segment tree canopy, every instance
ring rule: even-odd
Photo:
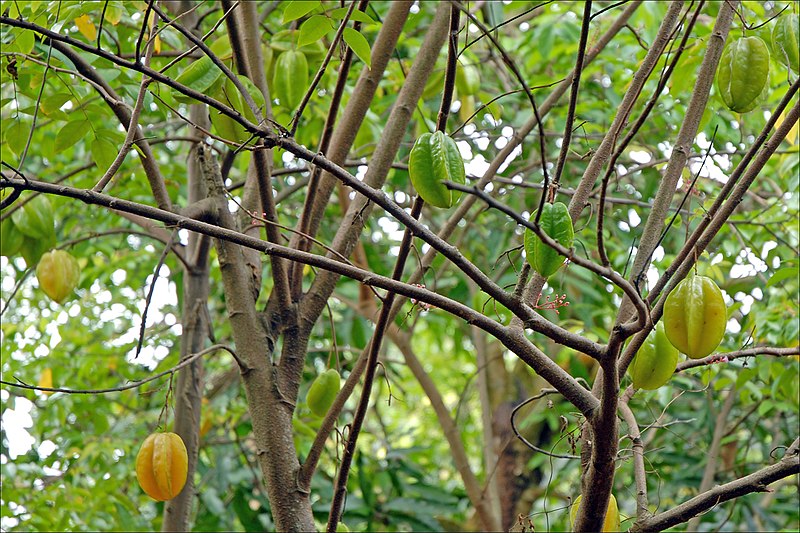
[[[0,527],[4,530],[327,531],[599,531],[776,531],[800,528],[797,480],[800,473],[800,222],[800,170],[797,2],[585,2],[81,1],[1,0],[0,5],[0,203],[2,398]],[[148,435],[166,431],[178,434],[186,449],[187,483],[176,497],[161,502],[137,480],[137,456]],[[154,458],[146,467],[175,480]]]

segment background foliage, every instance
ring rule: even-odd
[[[52,195],[58,245],[79,259],[83,274],[74,298],[59,306],[39,291],[31,265],[21,257],[2,257],[2,372],[4,381],[37,384],[46,368],[52,370],[53,386],[84,390],[114,388],[175,366],[179,360],[181,263],[170,253],[158,272],[140,355],[135,356],[142,313],[164,246],[136,224],[111,211]],[[133,464],[139,445],[157,426],[172,382],[164,378],[138,388],[106,394],[52,394],[4,385],[0,457],[3,530],[151,530],[161,526],[163,504],[150,501],[136,484]],[[697,493],[716,426],[725,424],[715,482],[722,484],[772,463],[798,434],[798,359],[760,355],[685,370],[658,391],[638,391],[630,404],[644,433],[651,511],[667,510]],[[348,486],[344,522],[353,530],[458,530],[479,528],[436,414],[395,343],[386,342],[367,422]],[[4,24],[2,28],[2,160],[31,178],[90,190],[115,158],[126,133],[93,86],[75,74],[73,63],[33,32]],[[757,346],[794,348],[798,343],[798,140],[796,126],[699,262],[697,269],[720,284],[729,306],[728,329],[719,353]],[[394,323],[411,335],[411,348],[440,392],[481,483],[501,474],[486,469],[483,411],[521,402],[547,385],[495,341],[439,308],[425,311],[407,302]],[[207,358],[193,529],[251,531],[275,527],[256,461],[250,416],[231,359],[221,352]],[[703,8],[676,69],[655,108],[615,167],[605,211],[605,246],[612,267],[625,273],[684,114],[720,3],[708,2]],[[769,95],[755,111],[741,116],[726,109],[714,88],[682,181],[701,176],[654,256],[648,282],[664,272],[797,75],[772,58]],[[626,26],[583,72],[572,140],[559,198],[566,202],[612,120],[632,75],[654,38],[669,3],[643,2]],[[531,105],[489,39],[482,38],[461,55],[460,66],[480,78],[474,95],[458,85],[448,130],[457,141],[473,181],[532,115]],[[532,12],[529,1],[468,5],[516,61],[539,104],[575,65],[583,4],[553,1]],[[309,383],[329,365],[338,365],[345,376],[370,339],[374,323],[358,311],[359,283],[342,278],[312,334],[294,421],[295,444],[302,459],[308,452],[320,422],[302,403]],[[102,47],[130,59],[141,29],[145,2],[1,2],[0,11],[93,44],[102,21]],[[175,206],[187,205],[188,105],[165,84],[154,84],[146,94],[140,120]],[[500,286],[512,289],[523,263],[521,228],[503,213],[475,206],[448,241]],[[567,530],[569,502],[580,492],[580,461],[530,452],[519,464],[523,506],[515,509],[541,530]],[[564,294],[570,305],[540,312],[568,330],[602,342],[614,324],[621,292],[572,264],[551,278],[541,299]],[[347,169],[361,176],[432,19],[435,4],[415,5],[350,156]],[[774,531],[799,528],[797,475],[777,482],[768,493],[746,495],[703,514],[699,530]],[[295,38],[286,29],[319,33],[305,45],[309,79],[316,74],[337,27],[336,2],[325,2],[295,20],[285,13],[298,3],[266,2],[260,5],[267,73]],[[532,135],[505,162],[489,190],[515,211],[530,215],[542,194],[538,136]],[[574,454],[581,417],[572,405],[556,396],[538,401],[520,417],[522,431],[540,447],[561,455]],[[405,165],[415,136],[432,129],[440,102],[446,55],[443,51],[383,189],[400,205],[409,208],[414,195]],[[439,256],[423,279],[426,287],[507,323],[512,316]],[[361,240],[369,270],[390,276],[403,227],[378,209],[367,220]],[[294,227],[302,207],[307,166],[286,152],[274,150],[279,220]],[[342,57],[336,52],[299,123],[295,140],[314,151],[318,145]],[[730,35],[769,35],[773,18],[785,7],[797,12],[796,2],[742,2]],[[136,151],[131,151],[107,189],[110,195],[145,204],[154,203]],[[312,507],[320,526],[327,520],[340,446],[329,445],[312,483]],[[630,445],[623,425],[614,491],[627,529],[636,513]],[[529,330],[529,338],[573,376],[591,381],[597,370],[591,359]],[[128,105],[136,101],[142,74],[81,53]],[[368,54],[356,48],[373,42],[389,7],[387,2],[370,2],[361,31],[366,43],[350,35],[357,56],[343,99],[348,100]],[[208,310],[216,342],[233,343],[214,249]],[[568,114],[565,96],[544,119],[546,161],[556,162]],[[493,354],[494,379],[504,401],[487,406],[479,391],[477,349]],[[596,211],[587,208],[575,224],[577,254],[596,259]],[[166,27],[151,65],[161,69],[188,45],[176,30]],[[589,41],[590,46],[625,6],[596,1]],[[334,194],[317,238],[330,244],[341,222],[341,203]],[[237,200],[251,155],[245,149],[234,158],[227,185]],[[199,2],[200,34],[208,32],[223,14],[217,2]],[[421,220],[439,229],[451,212],[427,207]],[[459,35],[459,49],[482,34],[474,23]],[[293,111],[273,101],[276,122],[287,125]],[[410,273],[428,246],[417,240],[406,272]],[[340,417],[339,431],[350,421],[357,394]],[[515,438],[507,432],[493,435],[504,451]],[[191,63],[184,58],[166,74],[173,78]],[[272,278],[265,274],[261,299],[268,297]],[[654,75],[642,92],[650,96],[659,80]],[[211,140],[221,158],[229,147]],[[640,98],[631,116],[637,116],[647,98]],[[675,193],[674,208],[687,189]],[[665,54],[655,72],[672,58]]]

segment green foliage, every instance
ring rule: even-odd
[[[175,253],[167,253],[157,273],[167,238],[186,244],[189,235],[158,223],[144,227],[135,219],[64,196],[25,194],[0,214],[2,293],[2,381],[35,385],[50,368],[54,387],[85,391],[119,388],[178,365],[183,325],[193,318],[181,315],[185,266]],[[176,380],[167,375],[140,387],[106,393],[50,395],[6,384],[0,390],[4,423],[0,428],[1,522],[2,530],[147,531],[160,529],[164,505],[150,500],[136,485],[133,465],[140,442],[161,425],[172,426]],[[796,75],[775,54],[774,35],[790,40],[787,12],[763,29],[771,54],[766,92],[747,115],[731,111],[715,86],[693,146],[674,147],[721,3],[706,4],[655,107],[615,164],[608,183],[603,235],[609,266],[630,279],[633,259],[672,150],[688,148],[690,160],[671,207],[686,199],[637,286],[644,296],[673,264],[687,237],[698,227]],[[735,394],[715,482],[722,485],[771,463],[797,435],[799,359],[756,355],[683,370],[656,391],[638,391],[629,403],[644,433],[651,511],[671,509],[697,493],[719,411],[728,394]],[[350,477],[343,521],[353,531],[461,530],[480,529],[432,402],[395,343],[385,340],[369,413]],[[91,190],[118,155],[127,127],[68,57],[31,30],[1,24],[0,151],[5,177],[16,168],[29,178]],[[798,196],[800,165],[796,132],[764,166],[752,187],[698,262],[699,272],[719,284],[730,312],[718,354],[760,346],[795,348],[800,334]],[[501,475],[485,465],[484,421],[507,421],[510,407],[550,386],[494,339],[444,310],[406,302],[392,325],[409,334],[410,349],[437,388],[480,484]],[[230,356],[221,353],[205,357],[203,424],[191,523],[194,530],[262,531],[276,528],[263,485],[247,402]],[[474,182],[533,114],[529,100],[489,39],[471,27],[459,34],[455,101],[447,129],[465,163],[467,183]],[[349,4],[292,1],[272,9],[259,2],[265,75],[271,103],[247,77],[238,77],[261,112],[286,127],[320,68]],[[236,119],[208,106],[209,130],[202,133],[187,124],[192,100],[168,84],[153,81],[145,90],[139,124],[177,213],[188,205],[191,138],[205,135],[218,159],[231,161],[225,177],[233,200],[242,201],[255,139]],[[572,139],[557,200],[567,203],[616,113],[629,82],[655,38],[668,3],[643,2],[623,31],[583,70]],[[583,4],[553,2],[532,12],[528,2],[487,2],[475,14],[519,67],[539,106],[575,65]],[[342,277],[312,331],[293,416],[294,442],[302,463],[322,422],[302,403],[315,376],[332,367],[346,380],[373,333],[376,313],[363,305],[363,286]],[[146,2],[1,2],[0,11],[133,60]],[[346,46],[355,52],[337,120],[371,61],[373,47],[391,3],[371,2],[366,12],[354,10],[343,36],[299,120],[295,141],[317,152]],[[605,279],[569,262],[550,276],[538,302],[564,294],[570,306],[537,311],[560,327],[606,344],[622,301],[622,292]],[[476,202],[446,240],[500,287],[513,292],[523,261],[524,232],[509,216]],[[421,3],[408,20],[344,167],[361,178],[376,157],[375,149],[430,27],[436,3]],[[568,116],[565,96],[544,116],[545,150],[541,155],[537,129],[505,159],[487,191],[515,212],[529,216],[543,194],[542,155],[551,179]],[[567,529],[569,498],[580,493],[580,462],[516,449],[510,429],[497,440],[520,460],[518,484],[533,498],[519,503],[539,531]],[[174,27],[159,21],[159,47],[151,67],[256,121],[240,92],[206,56],[178,57],[191,47]],[[781,481],[768,493],[748,495],[702,514],[701,530],[797,530],[797,488]],[[405,133],[383,191],[407,210],[415,193],[407,170],[414,140],[433,129],[441,102],[446,57],[442,52]],[[516,419],[528,439],[554,454],[577,455],[582,417],[560,396],[537,400]],[[508,326],[514,315],[439,255],[419,283]],[[274,148],[271,182],[281,225],[294,228],[307,197],[311,164]],[[311,486],[311,505],[320,529],[327,520],[345,435],[362,388],[358,385],[329,437]],[[390,277],[404,227],[378,208],[365,218],[357,266]],[[82,277],[70,300],[55,305],[40,289],[34,272],[40,256],[56,246],[77,257]],[[104,192],[152,207],[155,200],[143,168],[144,152],[133,148]],[[141,89],[143,74],[88,52],[77,51],[130,111]],[[215,342],[234,345],[216,250],[211,251],[207,326]],[[592,385],[597,362],[529,329],[525,335],[559,366]],[[626,531],[636,513],[632,455],[623,425],[614,491]],[[230,69],[238,73],[219,6],[200,1],[198,30]],[[599,189],[574,224],[574,254],[596,261]],[[342,224],[349,187],[329,200],[316,239],[329,247]],[[678,46],[663,55],[633,108],[633,120],[641,114]],[[625,7],[599,3],[590,28],[590,48]],[[745,1],[740,14],[754,27],[776,15],[783,6]],[[425,208],[422,221],[438,232],[455,210]],[[414,272],[429,247],[417,238],[402,280]],[[264,308],[272,288],[272,269],[265,255],[259,309]],[[144,304],[155,281],[140,354],[136,356]],[[302,283],[305,292],[319,279],[319,269],[305,268]],[[741,20],[735,17],[729,40],[742,36]],[[713,134],[713,155],[700,166]],[[309,251],[324,255],[327,251],[314,242]],[[294,234],[281,228],[285,246]],[[287,78],[287,56],[296,59]]]

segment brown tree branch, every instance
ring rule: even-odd
[[[644,444],[641,437],[641,433],[634,414],[629,405],[629,401],[633,396],[635,389],[628,387],[620,399],[619,406],[620,413],[628,428],[628,436],[632,442],[634,476],[636,491],[636,495],[637,519],[645,518],[649,515],[647,489],[647,483],[646,470],[644,460]]]
[[[787,449],[783,458],[775,464],[761,469],[751,474],[736,480],[715,487],[695,497],[664,512],[642,520],[637,520],[628,532],[635,533],[649,531],[661,531],[685,522],[691,518],[724,502],[755,492],[769,492],[768,485],[781,479],[800,473],[800,455],[798,455],[798,438]]]
[[[218,238],[215,242],[226,297],[225,302],[237,350],[249,368],[242,376],[257,449],[257,457],[266,485],[276,527],[280,531],[298,529],[309,531],[315,529],[308,493],[300,490],[290,490],[295,486],[299,465],[292,433],[292,419],[295,396],[286,396],[280,389],[271,360],[273,345],[269,337],[271,333],[257,315],[246,265],[241,247],[227,240]],[[221,227],[230,232],[235,226],[234,218],[228,209],[227,199],[219,168],[204,145],[199,145],[198,156],[201,171],[208,181],[209,196],[218,202],[218,219]]]
[[[230,353],[236,360],[240,367],[241,371],[245,370],[244,362],[240,360],[234,351],[227,346],[217,344],[189,356],[173,367],[147,378],[117,387],[98,389],[74,389],[45,387],[29,385],[22,382],[16,383],[0,380],[0,384],[13,387],[29,390],[37,390],[45,392],[59,392],[71,394],[103,394],[120,392],[137,388],[145,384],[156,380],[167,375],[172,374],[190,365],[197,359],[203,356],[220,350],[224,350]]]
[[[711,443],[704,454],[706,462],[698,493],[703,493],[712,488],[718,464],[719,455],[723,437],[726,433],[728,418],[738,395],[735,384],[728,392],[722,407],[716,417],[714,424],[714,430]],[[700,516],[696,515],[690,519],[687,525],[687,530],[690,531],[696,530],[700,522]]]
[[[787,357],[796,355],[800,355],[800,346],[789,348],[765,347],[757,347],[724,353],[715,353],[700,359],[688,359],[679,363],[674,373],[678,373],[693,368],[695,368],[725,361],[731,361],[735,359],[753,357],[759,355],[768,355],[776,357]]]
[[[54,48],[66,56],[73,64],[78,72],[87,79],[92,80],[93,86],[102,87],[102,91],[98,91],[122,125],[127,128],[132,122],[132,114],[121,98],[113,89],[86,60],[65,44],[55,39],[50,40]],[[163,209],[170,210],[172,206],[166,186],[154,153],[139,127],[135,139],[135,145],[142,151],[141,163],[157,205]]]

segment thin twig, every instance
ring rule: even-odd
[[[159,276],[160,270],[168,254],[172,247],[172,242],[177,234],[178,232],[178,228],[174,228],[170,241],[164,248],[153,273],[150,287],[145,301],[145,305],[142,314],[138,341],[134,357],[134,361],[138,357],[142,349],[146,326],[146,321],[149,308]]]
[[[551,191],[557,190],[560,185],[560,181],[566,161],[572,134],[576,108],[580,86],[580,73],[582,72],[588,38],[592,2],[588,0],[584,3],[584,12],[578,49],[575,68],[576,75],[573,77],[566,120],[561,149],[552,182],[547,195],[552,199],[554,195]]]
[[[99,181],[92,189],[96,192],[102,192],[121,166],[140,132],[139,124],[139,120],[144,104],[144,100],[147,93],[147,89],[153,80],[149,77],[145,75],[142,80],[134,107],[131,113],[131,117],[130,122],[127,127],[126,137],[114,160]],[[149,67],[154,49],[154,39],[150,39],[145,51],[144,66]],[[156,24],[154,17],[149,33],[154,31]]]
[[[44,387],[29,385],[23,382],[15,383],[0,380],[0,384],[8,386],[30,390],[37,390],[45,392],[61,392],[71,394],[103,394],[124,391],[140,387],[145,384],[153,381],[167,375],[171,375],[189,365],[197,359],[210,353],[220,350],[224,350],[231,354],[234,358],[242,371],[247,368],[232,349],[225,345],[218,344],[205,349],[188,357],[175,366],[169,369],[144,379],[119,387],[99,389],[73,389]]]
[[[289,129],[289,135],[294,137],[300,122],[303,113],[311,97],[314,93],[318,84],[321,80],[333,55],[341,40],[343,32],[346,28],[352,14],[358,4],[355,2],[351,2],[349,9],[342,20],[325,56],[310,85],[293,116]]]
[[[546,395],[548,393],[542,393],[527,399],[513,408],[510,417],[510,423],[515,436],[528,447],[534,451],[547,455],[554,458],[569,459],[580,459],[580,456],[568,454],[557,454],[540,448],[528,441],[525,437],[521,435],[516,425],[516,416],[520,409],[526,405]]]

